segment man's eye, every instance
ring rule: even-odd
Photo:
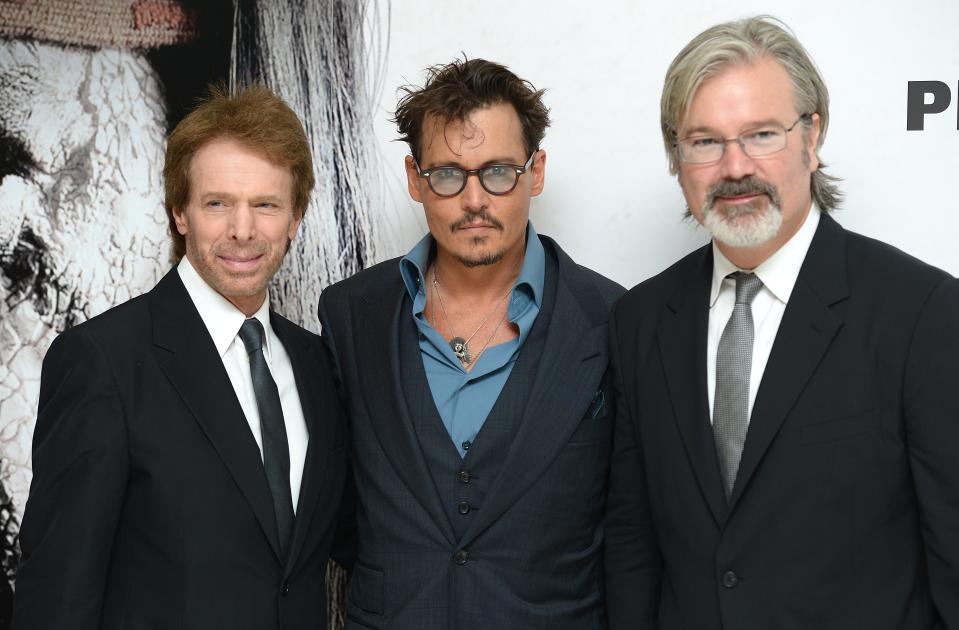
[[[508,167],[496,165],[498,166],[492,166],[487,168],[486,170],[489,175],[493,177],[500,177],[506,174]]]
[[[22,140],[7,133],[4,129],[0,128],[0,184],[6,176],[11,175],[16,177],[27,178],[31,176],[33,172],[39,170],[38,166],[26,145]]]
[[[745,137],[746,141],[757,144],[763,144],[775,142],[780,137],[781,133],[779,130],[771,129],[761,129],[749,133]]]
[[[690,146],[695,149],[699,149],[708,148],[719,144],[719,140],[715,138],[709,137],[699,137],[697,138],[692,138],[688,140]]]
[[[454,168],[440,168],[432,172],[432,176],[440,180],[444,180],[457,179],[459,176],[459,170]]]

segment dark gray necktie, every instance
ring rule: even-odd
[[[262,437],[263,461],[268,484],[272,495],[281,551],[285,555],[290,538],[294,517],[290,481],[290,457],[288,440],[277,386],[267,366],[263,352],[264,328],[258,319],[251,318],[244,321],[239,334],[249,355],[251,376],[259,415]]]
[[[718,347],[716,363],[716,377],[713,416],[713,434],[723,480],[726,497],[730,497],[735,482],[748,428],[750,378],[754,332],[751,303],[762,287],[762,281],[752,273],[735,272],[729,275],[736,280],[736,293],[734,310],[722,333]]]

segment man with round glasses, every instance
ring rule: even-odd
[[[717,25],[696,36],[671,63],[663,88],[661,120],[665,146],[692,216],[711,232],[713,242],[633,289],[615,306],[610,325],[615,388],[619,394],[608,503],[606,582],[610,626],[613,630],[760,628],[766,630],[934,630],[959,629],[959,398],[955,394],[959,362],[959,280],[887,245],[844,230],[830,215],[842,196],[819,157],[829,121],[828,94],[823,79],[801,44],[782,24],[765,16]]]
[[[541,93],[501,65],[477,58],[430,68],[423,88],[407,88],[394,118],[412,153],[405,159],[409,192],[424,208],[429,232],[406,256],[377,265],[325,290],[319,301],[323,335],[333,355],[352,420],[355,476],[359,499],[359,561],[352,577],[346,627],[406,629],[605,628],[602,586],[603,523],[614,405],[608,385],[607,313],[622,287],[574,263],[553,240],[537,234],[529,220],[530,199],[543,190],[547,154],[539,147],[550,120]]]

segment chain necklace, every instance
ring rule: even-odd
[[[504,312],[503,316],[478,353],[473,357],[469,344],[475,336],[484,326],[503,301],[511,294],[512,288],[501,298],[497,301],[478,326],[469,337],[465,338],[457,335],[453,329],[441,294],[436,276],[435,265],[432,270],[432,283],[435,295],[439,300],[445,321],[452,337],[448,342],[451,349],[465,369],[478,360],[502,325],[506,318],[508,310]],[[435,312],[431,314],[435,323]]]

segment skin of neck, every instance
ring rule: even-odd
[[[525,238],[510,251],[494,264],[468,267],[454,257],[447,251],[438,246],[434,264],[434,270],[445,295],[457,301],[474,301],[483,302],[501,298],[515,283],[519,275],[525,255]]]
[[[805,211],[797,215],[797,219],[790,225],[783,224],[778,234],[767,242],[751,247],[732,247],[718,240],[714,242],[726,258],[738,268],[744,270],[754,270],[774,254],[797,233],[806,220],[811,209],[812,202],[810,198],[806,205]]]
[[[231,297],[223,296],[248,318],[252,317],[260,308],[266,298],[265,292],[257,296],[245,297]]]

